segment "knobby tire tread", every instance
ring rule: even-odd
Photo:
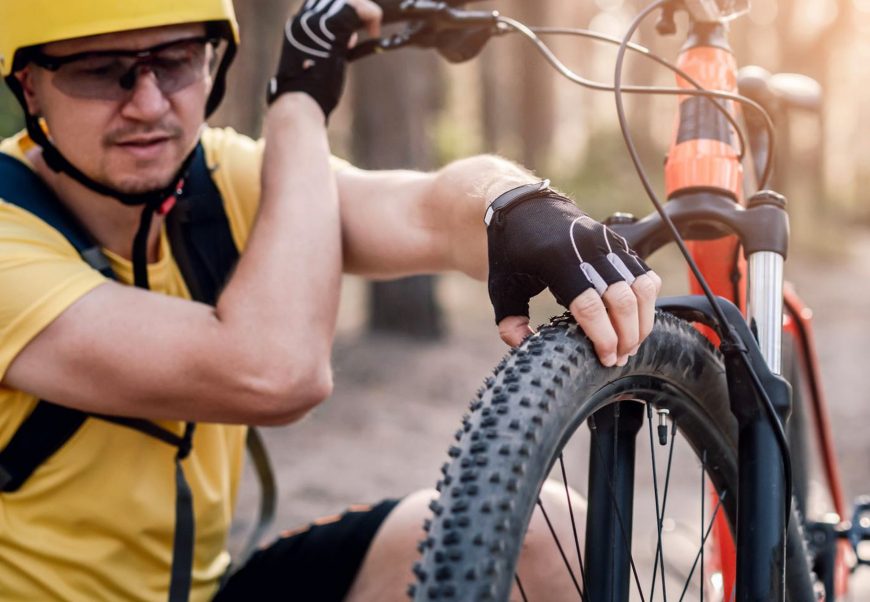
[[[724,368],[718,351],[690,324],[659,311],[653,332],[625,367],[605,368],[597,361],[592,345],[568,314],[552,320],[505,357],[480,389],[463,421],[437,486],[441,496],[430,505],[433,517],[425,522],[426,536],[419,546],[423,558],[414,566],[416,582],[408,592],[418,602],[437,600],[501,601],[509,598],[521,544],[542,484],[570,436],[600,404],[629,390],[659,407],[667,407],[693,447],[701,440],[706,446],[708,475],[718,491],[729,490],[722,507],[732,524],[736,515],[737,451],[737,424],[729,410]],[[795,515],[789,528],[787,589],[789,602],[813,602],[812,581],[799,519]]]

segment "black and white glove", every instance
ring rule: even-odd
[[[351,37],[363,24],[355,9],[344,0],[306,0],[299,12],[285,24],[284,40],[277,72],[269,84],[267,100],[270,105],[278,96],[288,92],[304,92],[311,96],[319,105],[327,118],[338,103],[343,89],[347,50]]]
[[[507,192],[493,202],[486,215],[489,261],[489,295],[495,311],[496,323],[509,316],[528,316],[530,299],[548,287],[559,303],[567,308],[576,297],[592,287],[602,296],[610,285],[623,281],[631,286],[636,278],[651,271],[644,261],[630,248],[622,237],[582,212],[571,200],[549,189],[547,181],[520,187]]]

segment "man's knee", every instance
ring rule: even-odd
[[[546,481],[540,493],[541,507],[535,508],[523,545],[517,570],[517,574],[529,599],[544,599],[555,602],[563,599],[570,600],[576,599],[575,579],[579,582],[581,578],[575,533],[582,549],[586,517],[586,499],[570,488],[570,502],[563,483],[555,481]]]
[[[417,544],[424,537],[423,522],[431,513],[429,503],[439,495],[433,490],[421,490],[404,498],[399,504],[386,518],[377,532],[355,581],[347,597],[347,602],[360,602],[370,600],[406,602],[407,598],[407,586],[413,581],[412,566],[418,555]]]

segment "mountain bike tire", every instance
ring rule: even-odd
[[[721,506],[733,530],[736,517],[736,487],[737,479],[736,422],[729,410],[724,370],[720,354],[692,326],[668,314],[657,313],[654,331],[624,368],[602,368],[589,341],[568,315],[555,319],[513,351],[501,362],[471,405],[471,413],[465,417],[438,486],[440,497],[432,503],[433,518],[425,524],[427,535],[420,545],[422,559],[413,567],[417,580],[408,591],[417,602],[434,600],[507,601],[515,584],[518,555],[542,486],[571,435],[597,411],[618,401],[640,400],[670,411],[670,418],[697,454],[704,449],[707,475],[718,492],[725,492]],[[814,602],[814,582],[797,514],[790,522],[787,550],[787,599],[791,602]],[[586,589],[585,576],[576,599],[597,600],[603,597]],[[631,574],[619,577],[631,583]]]
[[[791,337],[784,333],[782,345],[782,356],[783,376],[788,380],[792,387],[792,396],[791,413],[787,422],[786,433],[789,446],[792,465],[794,498],[798,509],[805,517],[807,511],[810,483],[810,459],[812,447],[809,439],[808,422],[806,402],[804,393],[805,379],[797,349],[797,342]]]

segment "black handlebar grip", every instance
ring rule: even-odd
[[[408,4],[413,5],[413,0],[372,0],[383,9],[383,23],[391,23],[405,20],[409,17],[403,15],[402,4]],[[475,2],[481,0],[440,0],[445,4],[452,7],[461,6],[470,2]],[[430,4],[434,3],[430,0],[426,3]]]
[[[383,23],[390,23],[400,21],[402,20],[402,12],[400,7],[407,0],[374,0],[375,4],[379,5],[383,11]]]

